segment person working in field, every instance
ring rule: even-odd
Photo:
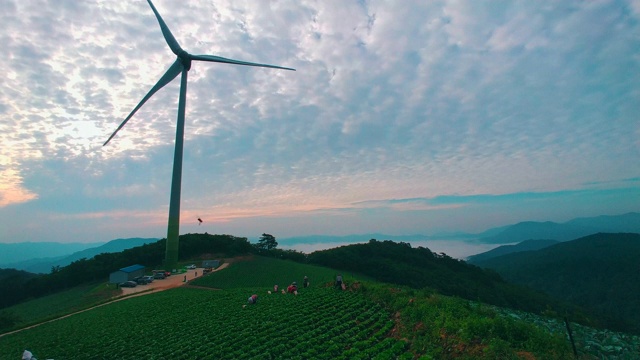
[[[309,286],[309,281],[307,276],[304,276],[303,283],[303,287],[306,288]]]
[[[255,294],[251,295],[248,299],[248,304],[253,305],[257,303],[258,296]]]
[[[26,350],[25,349],[22,355],[22,359],[25,360],[36,360],[36,359],[30,351]]]
[[[297,293],[297,282],[293,282],[292,284],[287,287],[287,292],[290,293]]]
[[[336,276],[336,288],[340,290],[342,290],[343,286],[343,281],[341,273]]]

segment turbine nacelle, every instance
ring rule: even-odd
[[[183,67],[186,71],[189,71],[191,67],[192,61],[192,55],[183,50],[178,56],[178,61],[179,59]]]

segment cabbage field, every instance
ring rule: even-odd
[[[391,359],[404,355],[407,345],[404,341],[386,337],[394,325],[389,312],[354,292],[338,291],[331,288],[318,288],[302,289],[298,295],[268,294],[266,289],[255,288],[251,289],[243,288],[220,291],[183,287],[155,294],[129,299],[98,308],[21,332],[0,338],[0,353],[2,358],[17,359],[25,348],[41,359],[234,359],[252,358],[273,359],[343,359],[370,358]],[[259,293],[258,304],[243,307],[252,292]]]

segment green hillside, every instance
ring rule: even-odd
[[[474,359],[516,358],[523,353],[538,358],[565,359],[571,351],[562,333],[554,334],[527,322],[511,319],[481,305],[428,292],[416,292],[391,286],[362,281],[357,277],[346,274],[349,291],[334,290],[331,281],[336,272],[329,269],[267,258],[257,258],[253,261],[236,261],[228,268],[206,276],[188,286],[139,297],[134,297],[13,334],[0,337],[0,354],[16,354],[8,358],[18,357],[25,348],[40,358],[69,359],[103,358],[118,359],[217,359],[221,358],[296,359],[378,359],[451,358]],[[301,273],[324,280],[313,282],[308,289],[300,289],[299,295],[267,294],[276,279],[297,278]],[[258,304],[243,307],[251,293],[259,294]],[[203,288],[208,283],[222,290]]]
[[[14,329],[21,328],[47,320],[53,319],[100,304],[111,301],[115,296],[119,296],[121,292],[114,284],[97,283],[81,285],[59,293],[38,298],[18,304],[6,309],[0,310],[0,333]]]
[[[431,290],[418,290],[364,280],[357,274],[345,274],[348,291],[338,291],[331,286],[335,270],[277,259],[255,256],[239,261],[232,259],[228,268],[202,277],[186,286],[158,293],[129,298],[30,329],[0,337],[0,359],[16,359],[26,348],[40,358],[67,359],[387,359],[565,359],[573,357],[563,323],[533,315],[501,309],[454,297],[440,295]],[[638,351],[638,338],[610,332],[580,330],[575,333],[580,359],[611,358],[610,354],[630,354]],[[267,294],[275,282],[300,278],[304,273],[311,278],[311,287],[300,290],[299,295]],[[259,295],[258,305],[246,305],[247,297],[254,293]],[[29,311],[31,301],[7,310]],[[52,303],[62,303],[52,298],[60,293],[47,299]]]
[[[622,234],[597,234],[551,246],[540,250],[510,254],[481,261],[477,265],[495,270],[507,280],[540,290],[564,300],[584,307],[599,315],[606,327],[640,334],[640,308],[638,300],[640,296],[640,273],[638,265],[640,254],[640,234]]]
[[[131,297],[13,334],[0,335],[0,359],[17,358],[26,347],[40,358],[69,359],[101,358],[108,359],[215,359],[219,358],[294,359],[396,359],[563,359],[573,357],[562,316],[544,317],[539,314],[565,314],[552,299],[521,287],[509,285],[497,274],[422,248],[412,248],[409,244],[380,241],[317,252],[308,255],[282,250],[262,252],[263,256],[245,239],[226,235],[190,234],[181,237],[181,262],[195,262],[199,259],[220,258],[231,265],[227,268],[198,278],[179,288],[138,297]],[[83,279],[106,278],[111,268],[122,263],[143,263],[154,267],[153,259],[161,258],[160,242],[114,254],[105,254],[93,260],[82,260],[25,284],[47,284],[47,279],[69,285],[67,289],[0,310],[0,320],[18,320],[0,327],[4,332],[104,302],[113,290],[103,283],[77,282]],[[639,337],[574,325],[574,338],[581,359],[604,358],[631,358],[640,351]],[[299,295],[267,293],[276,284],[283,288],[293,281],[301,283],[304,276],[310,277],[311,288],[300,289]],[[344,275],[349,290],[340,292],[332,287],[336,273]],[[247,296],[259,293],[259,304],[245,307]],[[535,309],[530,313],[514,310],[528,307]]]
[[[373,239],[365,244],[356,244],[315,252],[308,256],[308,263],[321,265],[344,271],[357,271],[379,281],[408,286],[416,289],[429,288],[445,295],[457,296],[470,300],[478,301],[500,306],[538,313],[548,310],[553,310],[559,313],[570,313],[572,318],[587,321],[576,308],[558,301],[542,293],[506,282],[498,274],[450,257],[433,253],[428,249],[420,247],[412,248],[410,244],[390,241],[378,241]]]
[[[495,273],[489,272],[444,255],[438,255],[425,248],[412,248],[409,244],[373,240],[366,244],[358,244],[322,251],[317,251],[307,256],[301,253],[278,250],[261,252],[274,257],[294,259],[298,264],[291,262],[289,270],[280,277],[266,280],[260,285],[272,287],[276,282],[283,287],[294,281],[301,281],[303,276],[309,276],[312,283],[332,281],[337,272],[366,275],[372,279],[393,284],[404,285],[418,289],[429,288],[445,295],[456,296],[471,300],[538,313],[550,310],[560,313],[569,312],[575,321],[586,321],[582,316],[570,307],[526,288],[512,285],[503,280]],[[20,295],[15,299],[3,298],[0,304],[1,309],[28,298],[37,298],[81,285],[105,280],[111,272],[131,264],[143,264],[151,268],[161,265],[164,249],[164,240],[116,253],[99,255],[90,260],[82,259],[54,271],[50,274],[42,275],[10,288],[0,282],[0,291]],[[227,235],[187,234],[180,237],[180,261],[190,261],[205,258],[255,254],[259,251],[245,239]],[[255,269],[247,270],[248,274],[239,274],[233,278],[260,280],[265,273],[261,267],[273,266],[254,262]],[[325,273],[319,270],[303,271],[296,267],[305,264],[313,264],[334,270]],[[219,285],[208,285],[222,288],[225,284]]]
[[[15,304],[24,299],[24,295],[20,293],[24,284],[29,281],[38,277],[38,275],[20,270],[12,269],[0,269],[0,293],[2,293],[0,301],[0,310],[7,305]],[[0,317],[0,329],[2,329],[2,321]]]

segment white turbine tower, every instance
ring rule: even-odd
[[[180,74],[182,73],[179,100],[173,169],[168,224],[165,260],[165,266],[169,269],[176,268],[178,260],[178,245],[180,210],[181,183],[185,113],[185,108],[187,85],[187,75],[193,60],[200,61],[212,62],[290,70],[296,71],[295,69],[271,65],[234,60],[212,55],[192,55],[182,49],[173,35],[150,0],[147,0],[157,19],[165,39],[168,45],[177,58],[165,73],[119,126],[103,145],[104,147],[132,117],[152,95],[169,83]]]

